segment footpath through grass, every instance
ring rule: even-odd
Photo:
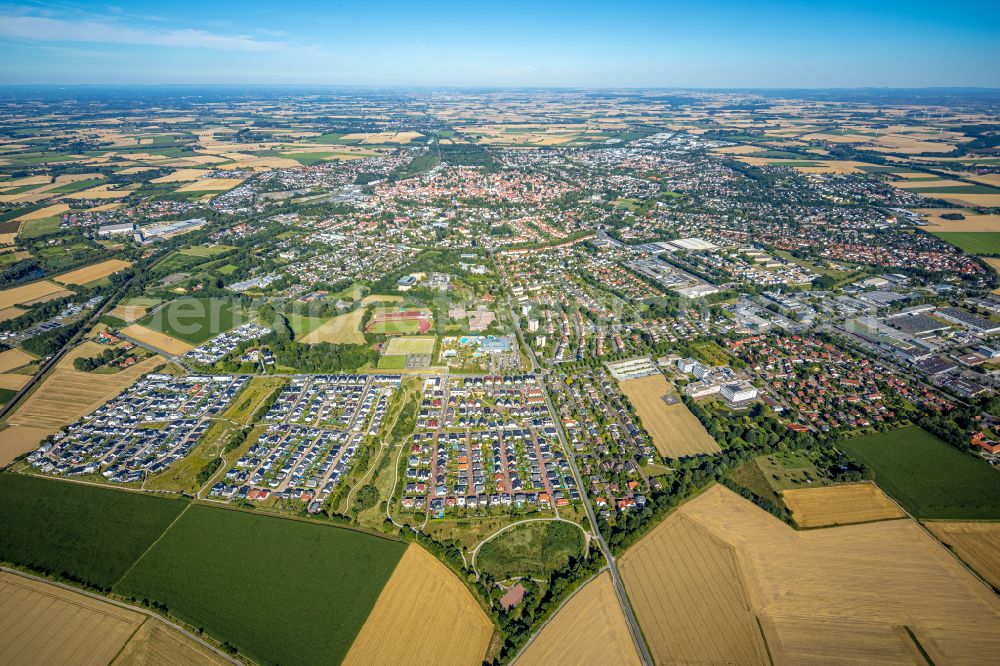
[[[909,427],[845,441],[838,446],[874,470],[876,482],[918,518],[933,519],[1000,519],[1000,472],[985,462],[955,448],[919,427]]]

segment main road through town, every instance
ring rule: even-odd
[[[634,643],[645,666],[653,666],[652,658],[627,595],[613,554],[597,526],[596,516],[587,491],[576,463],[575,454],[566,437],[560,420],[552,402],[543,378],[541,387],[551,416],[556,426],[557,433],[567,457],[593,531],[593,537],[603,554],[608,564],[608,570],[611,575],[615,592],[622,609]],[[546,373],[538,363],[533,349],[525,344],[519,322],[519,317],[508,301],[509,313],[515,328],[519,343],[527,352],[533,371],[537,369],[540,375]]]

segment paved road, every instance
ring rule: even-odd
[[[544,378],[540,377],[543,392],[549,412],[556,426],[557,433],[570,465],[575,480],[580,491],[581,497],[594,534],[593,538],[597,543],[606,559],[616,593],[626,619],[633,641],[644,664],[652,666],[653,661],[630,603],[620,576],[614,556],[599,529],[595,514],[576,462],[575,455],[564,433],[563,428],[544,382]],[[525,350],[532,365],[531,371],[543,374],[548,371],[541,369],[533,349],[525,344],[519,322],[519,316],[514,310],[508,297],[507,305],[520,343]]]
[[[643,662],[648,666],[653,666],[653,661],[630,603],[620,576],[614,556],[597,526],[596,516],[589,498],[588,493],[578,469],[574,453],[563,432],[562,425],[555,410],[547,390],[543,385],[543,390],[548,408],[557,427],[557,432],[562,444],[581,495],[582,500],[594,532],[594,538],[605,557],[617,596],[636,647]]]

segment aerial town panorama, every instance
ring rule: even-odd
[[[21,56],[65,43],[109,53],[176,48],[182,42],[226,54],[280,41],[178,30],[147,47],[117,19],[53,14],[30,3],[1,13],[0,120],[0,649],[0,664],[396,664],[553,666],[575,664],[997,664],[1000,638],[1000,88],[699,85],[510,83],[485,76],[481,86],[378,78],[348,86],[273,80],[228,86],[183,79],[80,79],[43,57],[31,68]],[[63,36],[59,22],[99,34]]]

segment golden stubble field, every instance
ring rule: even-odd
[[[5,309],[17,304],[26,304],[39,299],[61,294],[66,295],[73,293],[54,283],[44,280],[0,291],[0,309]]]
[[[69,424],[92,411],[134,383],[141,375],[151,371],[165,360],[159,356],[153,356],[115,374],[102,374],[79,372],[72,367],[74,359],[82,356],[91,357],[99,355],[105,348],[89,340],[78,346],[61,359],[48,377],[20,405],[8,419],[11,424],[39,428],[56,429]]]
[[[165,334],[136,324],[120,329],[122,334],[170,354],[181,355],[194,348],[194,346]]]
[[[750,606],[734,548],[713,535],[678,511],[620,557],[619,566],[629,596],[655,662],[662,664],[685,663],[767,665],[767,652]]]
[[[716,453],[722,450],[698,420],[681,401],[669,406],[661,397],[673,391],[662,375],[658,374],[636,379],[621,380],[618,385],[632,403],[645,429],[653,440],[654,445],[661,455],[672,458],[708,453]]]
[[[10,463],[18,456],[35,449],[42,440],[56,432],[57,428],[42,428],[19,425],[11,425],[0,432],[0,466],[5,466]]]
[[[790,489],[782,492],[782,499],[800,527],[807,528],[851,524],[907,517],[905,512],[872,483],[858,483],[823,487]]]
[[[231,189],[241,184],[244,179],[240,178],[203,178],[182,186],[176,191],[181,192],[208,191],[208,192],[223,191]]]
[[[925,208],[915,210],[926,217],[928,224],[927,229],[942,232],[1000,232],[1000,214],[977,214],[966,211],[957,211],[953,209]],[[941,217],[941,214],[960,212],[966,218],[962,220],[948,220]]]
[[[150,308],[145,305],[118,305],[108,313],[109,314],[128,323],[132,323],[146,316]]]
[[[716,485],[684,505],[622,557],[623,577],[648,639],[662,617],[682,617],[690,606],[698,609],[707,595],[716,595],[714,605],[739,604],[718,595],[710,584],[692,582],[700,576],[710,580],[719,565],[707,566],[704,560],[719,549],[718,541],[731,547],[750,612],[758,621],[774,663],[920,663],[910,631],[934,663],[993,663],[1000,652],[1000,637],[995,630],[1000,622],[1000,599],[949,552],[910,519],[896,520],[811,530],[796,531],[726,488]],[[688,620],[683,631],[671,631],[656,648],[662,654],[699,654],[701,642],[723,640],[716,620],[701,624]],[[653,570],[674,567],[700,572],[686,577],[684,586],[673,584],[671,577],[634,576],[643,567]],[[690,535],[671,527],[685,519],[715,538],[711,542],[689,528]],[[636,601],[644,596],[652,601],[644,605]]]
[[[174,666],[180,664],[195,666],[225,665],[230,662],[176,630],[157,620],[147,619],[121,651],[112,663],[115,666]]]
[[[15,347],[11,349],[0,352],[0,373],[4,373],[27,364],[35,360],[35,357]]]
[[[0,572],[0,662],[8,664],[84,664],[105,665],[110,663],[146,618],[143,614],[132,611],[45,583],[5,572]]]
[[[516,661],[516,666],[548,666],[554,664],[613,664],[617,666],[637,665],[641,663],[612,584],[609,572],[604,572],[577,591],[547,624]]]
[[[100,263],[84,267],[55,277],[53,281],[63,284],[70,285],[83,285],[108,276],[125,269],[131,266],[131,262],[116,259],[112,259]]]
[[[958,556],[995,587],[1000,589],[1000,522],[970,522],[930,521],[923,524],[944,543],[951,547]]]
[[[104,666],[108,664],[120,665],[170,666],[175,664],[210,665],[229,664],[227,660],[159,620],[148,617],[144,614],[100,600],[45,582],[6,572],[0,573],[0,663],[32,665],[66,664]]]
[[[343,662],[347,666],[367,664],[447,664],[477,666],[482,663],[493,632],[493,625],[471,594],[449,569],[416,544],[410,544],[379,597],[372,611]]]

